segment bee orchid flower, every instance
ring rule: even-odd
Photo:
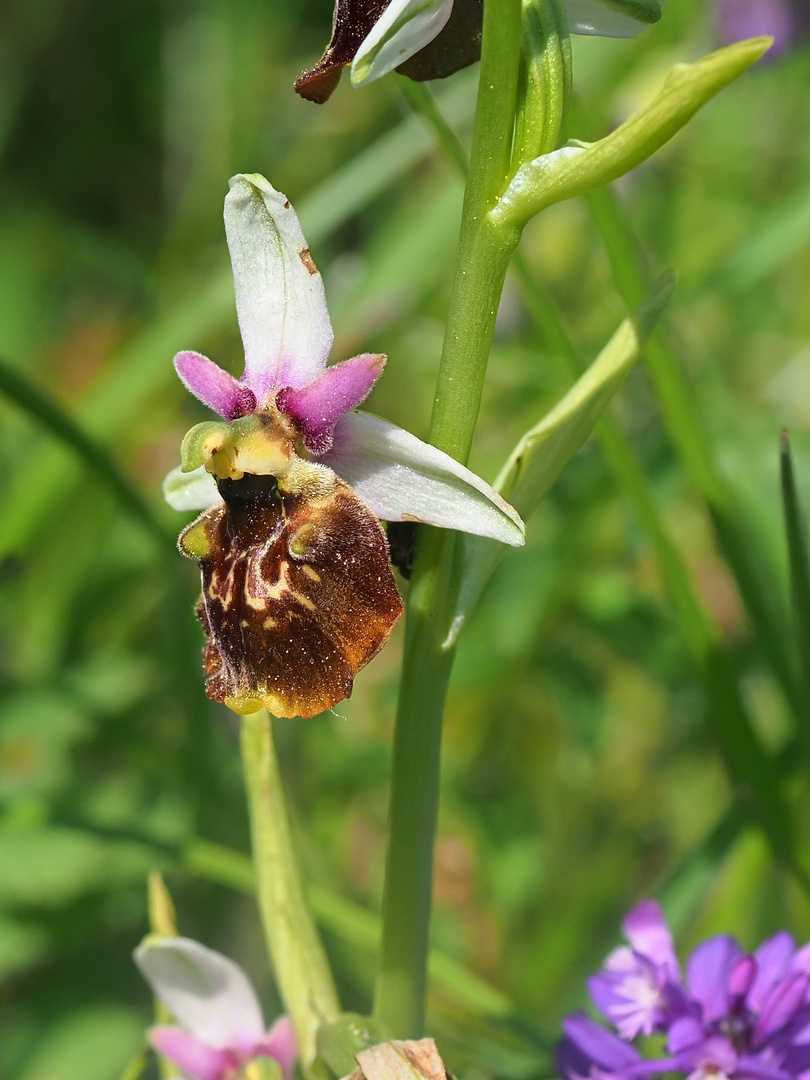
[[[344,66],[351,65],[351,85],[361,86],[395,69],[417,81],[445,77],[477,60],[480,53],[483,0],[336,0],[331,41],[319,62],[299,77],[294,88],[302,96],[317,103],[325,103],[337,86]],[[660,0],[565,0],[564,4],[570,32],[580,34],[616,37],[633,37],[661,17]]]
[[[279,1064],[284,1080],[291,1080],[297,1055],[296,1039],[288,1017],[280,1017],[269,1030],[265,1028],[261,1007],[252,984],[242,968],[228,958],[190,939],[182,937],[166,938],[148,938],[135,952],[135,962],[157,998],[164,1003],[178,1022],[178,1026],[163,1025],[150,1028],[149,1039],[155,1050],[178,1067],[187,1080],[233,1080],[249,1062],[264,1057],[274,1058]]]
[[[386,357],[367,353],[327,367],[333,336],[322,282],[291,204],[260,175],[234,176],[225,203],[225,223],[234,276],[237,312],[245,353],[245,372],[239,380],[197,352],[180,352],[174,359],[179,376],[189,390],[223,418],[195,426],[184,439],[181,465],[165,479],[166,500],[178,510],[205,509],[205,513],[180,536],[181,550],[200,561],[204,588],[199,613],[208,638],[204,658],[209,696],[244,714],[264,706],[278,716],[311,716],[350,695],[355,673],[381,649],[402,609],[378,520],[419,522],[476,533],[513,545],[524,543],[524,526],[518,514],[486,483],[454,459],[389,422],[357,409],[381,374]]]

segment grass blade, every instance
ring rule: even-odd
[[[125,508],[165,547],[175,548],[174,540],[160,525],[148,504],[103,447],[93,440],[69,415],[58,403],[7,361],[0,358],[0,392],[67,446],[111,488]]]

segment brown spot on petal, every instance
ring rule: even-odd
[[[322,469],[325,479],[317,496],[302,494],[280,496],[273,477],[246,476],[242,481],[221,481],[222,502],[207,512],[180,537],[181,549],[190,554],[184,538],[194,530],[204,529],[207,543],[194,549],[206,553],[200,559],[203,593],[197,610],[206,634],[204,662],[207,695],[242,713],[263,706],[279,717],[310,716],[329,708],[351,694],[354,676],[382,648],[403,608],[389,565],[386,540],[375,517],[342,480]]]
[[[318,271],[313,259],[309,248],[305,248],[299,252],[299,256],[304,266],[311,275],[316,275]]]

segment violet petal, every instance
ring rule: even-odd
[[[753,955],[757,965],[757,973],[746,1000],[748,1007],[755,1013],[759,1013],[767,996],[775,984],[787,974],[795,948],[794,938],[785,931],[780,931],[762,943],[756,950]]]
[[[331,448],[333,428],[337,420],[364,400],[382,372],[386,358],[379,354],[363,354],[329,367],[314,381],[301,388],[287,387],[280,390],[276,397],[277,408],[296,422],[308,451],[316,455],[322,455]]]
[[[155,1050],[178,1066],[192,1080],[224,1080],[231,1071],[239,1065],[239,1059],[232,1051],[212,1048],[178,1027],[163,1026],[150,1028],[149,1039]]]
[[[790,1021],[806,996],[808,984],[808,977],[801,973],[795,973],[775,985],[764,1004],[754,1032],[754,1043],[760,1044]]]
[[[718,935],[698,945],[690,957],[688,964],[688,984],[691,995],[702,1007],[703,1019],[705,1023],[712,1023],[726,1015],[728,1008],[728,984],[730,973],[743,951],[734,938],[728,935]]]
[[[671,978],[679,979],[679,965],[675,955],[673,939],[660,905],[655,900],[644,900],[639,903],[627,914],[622,924],[623,933],[635,951],[650,959],[656,964],[664,967]]]
[[[729,999],[735,1001],[739,1001],[748,995],[758,975],[758,964],[754,956],[744,955],[738,959],[729,975],[728,989]]]
[[[689,1049],[697,1046],[702,1042],[704,1035],[703,1029],[699,1021],[693,1017],[681,1017],[671,1025],[668,1033],[667,1048],[671,1054],[680,1054]]]
[[[749,38],[767,35],[774,37],[774,43],[770,51],[771,57],[783,52],[788,48],[796,34],[797,28],[788,0],[719,0],[716,17],[718,37],[722,43],[729,44]]]
[[[193,351],[184,351],[177,354],[174,359],[175,367],[182,382],[191,393],[218,414],[228,420],[233,420],[251,413],[256,409],[256,398],[253,392],[205,356]]]
[[[566,1034],[583,1053],[597,1064],[611,1071],[618,1071],[641,1063],[641,1057],[636,1049],[624,1042],[611,1032],[603,1028],[585,1015],[579,1014],[565,1018],[563,1027]]]

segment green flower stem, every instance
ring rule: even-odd
[[[404,661],[396,723],[380,961],[375,994],[375,1016],[397,1038],[419,1038],[423,1031],[434,848],[438,808],[442,721],[453,652],[442,648],[450,603],[454,535],[448,532],[424,528],[417,550],[408,605]],[[508,179],[517,94],[521,22],[521,0],[485,0],[482,56],[477,108],[458,254],[430,433],[430,442],[466,463],[474,434],[499,300],[509,259],[519,237],[515,230],[495,227],[487,216]]]
[[[242,718],[241,745],[244,776],[249,808],[257,897],[265,935],[278,986],[286,1008],[294,1023],[302,1062],[306,1071],[315,1056],[315,1036],[321,1023],[334,1021],[339,1016],[340,1006],[324,951],[306,903],[296,861],[269,714],[261,710]]]

